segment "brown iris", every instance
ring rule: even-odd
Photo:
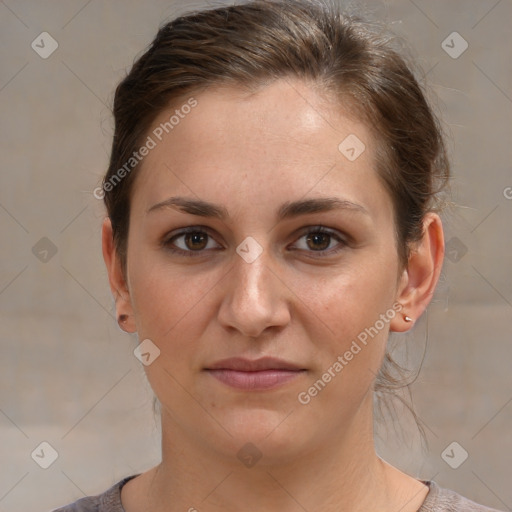
[[[208,235],[204,233],[198,232],[194,232],[192,233],[187,233],[185,236],[185,243],[189,249],[194,250],[200,250],[205,248],[207,244],[208,239]]]
[[[325,250],[329,246],[330,240],[330,235],[322,233],[309,233],[306,239],[309,247],[314,250]],[[312,241],[314,245],[313,247],[308,244]],[[324,243],[320,243],[320,245],[317,243],[322,242],[323,239]]]

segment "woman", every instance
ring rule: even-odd
[[[409,68],[384,36],[356,18],[339,14],[335,8],[309,2],[258,1],[186,15],[162,27],[148,50],[117,88],[114,105],[115,129],[110,165],[98,194],[104,197],[108,215],[103,225],[103,251],[120,327],[140,337],[139,356],[161,407],[162,462],[143,474],[127,476],[100,496],[84,498],[59,511],[141,512],[222,511],[485,511],[490,510],[430,481],[417,480],[385,462],[376,454],[373,439],[373,397],[380,390],[393,385],[393,360],[385,353],[389,333],[408,331],[425,310],[438,282],[444,255],[443,229],[438,211],[440,194],[450,174],[439,126]]]

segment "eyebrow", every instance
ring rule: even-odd
[[[276,216],[278,221],[280,221],[307,214],[325,212],[335,210],[347,210],[364,214],[369,215],[369,212],[363,206],[344,199],[340,199],[336,197],[327,197],[323,198],[314,198],[283,203],[279,209]],[[190,214],[203,217],[216,218],[222,220],[226,220],[229,216],[227,209],[220,205],[217,205],[203,200],[176,196],[169,198],[150,207],[147,211],[147,213],[163,209],[170,208]]]

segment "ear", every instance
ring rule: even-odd
[[[133,310],[129,290],[122,269],[121,263],[115,247],[112,227],[110,218],[104,218],[102,229],[102,248],[103,256],[106,266],[111,290],[115,300],[116,306],[116,316],[121,329],[130,333],[136,332]],[[119,321],[120,318],[124,318],[124,321]]]
[[[414,325],[414,321],[420,317],[432,299],[441,272],[444,255],[444,237],[441,219],[436,213],[430,212],[425,215],[423,223],[423,237],[414,247],[411,251],[407,265],[400,278],[396,301],[402,305],[402,309],[399,315],[396,315],[390,323],[390,330],[397,332],[407,331]],[[411,318],[413,322],[405,322],[405,316]]]

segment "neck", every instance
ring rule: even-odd
[[[166,412],[162,409],[162,463],[154,469],[148,490],[149,510],[161,512],[189,511],[234,512],[242,508],[254,511],[277,511],[288,512],[322,510],[326,512],[387,510],[400,492],[397,477],[397,470],[380,459],[375,452],[373,437],[372,397],[370,393],[352,423],[333,433],[328,443],[323,439],[318,442],[309,443],[309,448],[287,453],[281,460],[266,457],[265,453],[275,453],[278,448],[268,443],[260,445],[263,456],[253,467],[247,467],[234,456],[224,457],[197,442],[186,432],[181,431]]]

